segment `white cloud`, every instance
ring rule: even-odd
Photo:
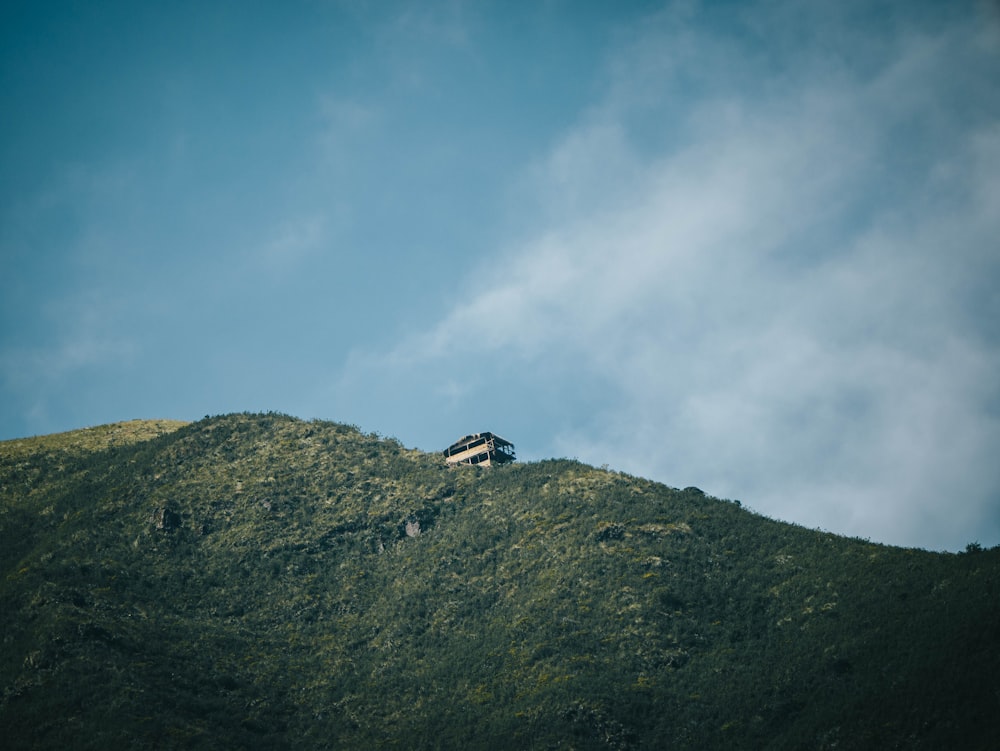
[[[1000,543],[997,508],[1000,480],[993,456],[1000,447],[1000,353],[993,320],[976,320],[977,311],[998,311],[991,285],[1000,270],[996,241],[1000,234],[1000,128],[996,120],[998,47],[973,19],[958,19],[934,35],[905,32],[885,41],[883,59],[858,71],[799,49],[804,76],[786,69],[779,80],[744,90],[757,62],[741,56],[739,44],[700,38],[675,20],[643,34],[615,61],[612,90],[532,173],[548,221],[527,243],[507,249],[504,274],[482,272],[470,295],[427,333],[403,343],[386,361],[414,370],[469,370],[468,362],[511,361],[542,379],[615,384],[583,417],[577,411],[547,429],[552,451],[744,501],[767,515],[887,542],[954,549],[973,539]],[[697,76],[700,89],[681,98],[674,79],[678,67],[693,65],[699,48],[709,50],[711,65]],[[670,137],[644,141],[634,134],[642,117],[647,128],[662,121]],[[952,97],[955,79],[980,101]]]

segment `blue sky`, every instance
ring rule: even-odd
[[[773,518],[893,544],[950,550],[1000,543],[1000,11],[990,2],[421,2],[7,2],[0,13],[0,440],[134,418],[193,418],[233,411],[275,411],[349,423],[436,451],[467,432],[493,430],[515,442],[520,458],[569,457],[732,499]]]

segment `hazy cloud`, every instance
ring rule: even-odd
[[[259,260],[269,272],[283,273],[297,268],[307,259],[321,249],[326,239],[328,220],[325,215],[305,216],[295,221],[287,221],[274,231],[272,236],[258,252]]]
[[[116,319],[123,311],[113,302],[91,293],[48,303],[44,307],[44,316],[53,333],[47,341],[8,346],[0,354],[0,382],[6,392],[15,396],[19,408],[41,427],[50,424],[50,412],[55,412],[67,402],[84,403],[89,395],[72,387],[83,372],[113,372],[117,381],[141,355],[142,345],[119,332]]]
[[[403,343],[387,360],[406,367],[476,371],[468,363],[513,358],[539,379],[600,383],[605,390],[584,419],[566,414],[549,449],[681,485],[698,484],[714,494],[741,498],[768,515],[893,543],[958,547],[977,536],[977,526],[997,535],[1000,475],[991,457],[1000,445],[1000,350],[996,335],[997,296],[983,279],[997,280],[1000,214],[995,30],[970,17],[952,19],[935,33],[901,26],[877,52],[860,29],[837,27],[829,32],[838,44],[856,43],[865,64],[850,63],[850,50],[794,50],[798,63],[768,77],[775,60],[758,59],[746,39],[701,36],[673,13],[636,36],[610,64],[609,91],[528,176],[546,216],[533,238],[505,250],[504,274],[482,273],[464,300],[427,333]],[[440,379],[441,396],[465,398],[454,381]]]

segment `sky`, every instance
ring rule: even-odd
[[[196,419],[225,412],[271,411],[350,424],[434,452],[467,433],[491,430],[516,443],[519,459],[569,458],[734,500],[767,517],[881,543],[953,551],[1000,544],[1000,5],[991,1],[858,0],[427,2],[174,0],[162,3],[7,0],[0,10],[0,441],[137,418]]]

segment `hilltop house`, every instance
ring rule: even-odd
[[[490,432],[483,432],[465,436],[454,443],[443,452],[448,465],[466,464],[490,466],[494,464],[503,464],[515,461],[514,445],[508,441]]]

